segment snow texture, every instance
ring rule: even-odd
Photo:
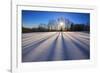
[[[35,33],[23,33],[22,36],[22,62],[37,62],[41,61],[39,62],[44,61],[56,61],[71,60],[77,60],[90,59],[90,40],[89,35],[90,37],[89,33],[83,32],[37,32]]]

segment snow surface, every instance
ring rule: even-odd
[[[36,33],[28,33],[22,34],[22,62],[32,62],[47,61],[56,61],[71,60],[77,60],[90,59],[90,40],[89,35],[90,37],[89,33],[81,32],[38,32]]]

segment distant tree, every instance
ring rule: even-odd
[[[30,28],[22,27],[22,33],[27,33],[32,32],[32,29]]]
[[[72,23],[70,27],[70,31],[73,31],[74,29],[74,24]]]
[[[43,32],[49,31],[48,30],[47,25],[42,23],[38,26],[38,31]]]
[[[71,29],[70,27],[71,31],[90,31],[89,27],[90,29],[90,26],[89,25],[83,24],[71,24]]]
[[[49,32],[50,31],[58,29],[55,27],[57,27],[56,23],[57,25],[56,20],[49,20],[48,25]]]

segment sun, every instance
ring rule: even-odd
[[[62,28],[64,26],[64,22],[60,22],[59,24]]]
[[[58,28],[60,29],[58,30],[64,30],[65,24],[64,22],[59,22]]]

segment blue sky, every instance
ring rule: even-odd
[[[28,27],[31,28],[35,26],[37,26],[41,23],[48,24],[49,20],[55,19],[53,20],[55,20],[59,18],[59,17],[63,17],[68,19],[72,22],[76,24],[83,24],[90,23],[90,14],[88,13],[77,13],[73,12],[75,13],[69,12],[52,12],[48,11],[50,12],[46,11],[36,11],[26,10],[22,10],[22,24],[24,27]]]

